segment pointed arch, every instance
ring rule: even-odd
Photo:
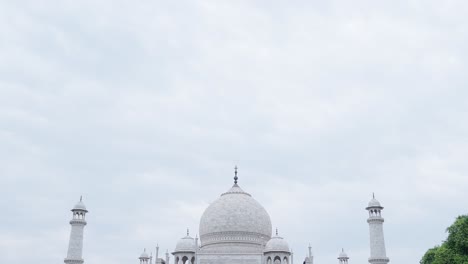
[[[279,256],[275,256],[273,263],[276,264],[281,264],[281,258]]]

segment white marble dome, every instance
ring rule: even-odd
[[[201,242],[202,247],[208,244],[226,243],[228,242],[249,243],[261,245],[270,239],[272,234],[272,228],[270,216],[260,203],[251,197],[251,195],[245,192],[235,183],[234,186],[215,201],[209,205],[201,217],[199,229]]]
[[[187,236],[180,239],[177,243],[175,248],[175,252],[195,252],[196,250],[196,244],[195,239],[187,235]]]
[[[368,203],[368,208],[374,207],[378,207],[380,208],[382,207],[379,201],[374,198]]]
[[[274,237],[272,237],[267,243],[265,247],[265,252],[290,252],[288,243],[282,237],[276,236]]]
[[[146,254],[146,250],[144,250],[144,252],[140,255],[140,259],[149,259],[149,257],[147,253]]]
[[[344,250],[343,248],[341,253],[340,251],[339,258],[337,259],[342,259],[340,258],[344,259],[347,259],[348,257],[346,253],[345,254]]]
[[[80,201],[76,204],[72,210],[72,211],[75,210],[86,211],[87,213],[87,211],[86,207],[80,198]]]

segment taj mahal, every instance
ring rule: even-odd
[[[263,206],[239,186],[236,167],[233,186],[225,192],[216,200],[210,204],[201,217],[199,227],[200,237],[192,237],[187,229],[187,235],[178,241],[172,253],[166,252],[164,256],[159,256],[159,247],[157,247],[155,257],[149,255],[145,249],[137,260],[141,264],[207,264],[294,264],[294,255],[285,238],[279,236],[278,230],[273,231],[270,216]],[[370,256],[368,260],[370,264],[386,264],[390,261],[386,254],[383,227],[384,220],[381,214],[383,208],[379,202],[373,197],[366,208],[368,215],[370,246]],[[67,256],[64,260],[65,264],[84,264],[83,254],[83,241],[87,210],[81,198],[72,210],[71,231]],[[310,244],[307,257],[299,259],[298,264],[314,264],[314,259]],[[348,264],[350,259],[343,249],[337,257],[338,264]]]

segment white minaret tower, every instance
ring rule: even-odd
[[[83,242],[83,238],[84,228],[87,223],[85,219],[85,216],[88,211],[82,201],[82,197],[80,197],[80,200],[71,211],[73,212],[73,217],[71,221],[70,220],[71,230],[69,244],[67,256],[64,261],[67,264],[80,264],[84,263],[84,259],[82,257]]]
[[[375,198],[373,193],[373,199],[369,203],[366,209],[369,213],[369,217],[367,221],[369,223],[370,239],[370,258],[368,259],[369,263],[374,264],[386,264],[389,262],[389,258],[387,258],[386,253],[384,237],[383,226],[384,218],[380,215],[383,208],[380,204]]]
[[[166,255],[165,253],[166,257],[165,255],[166,259],[166,263],[164,264],[169,264],[170,258],[168,250],[166,250]]]
[[[157,243],[156,250],[155,262],[153,263],[158,264],[159,260],[159,246]]]
[[[291,264],[294,264],[294,253],[292,247],[291,250]]]
[[[306,263],[304,264],[313,264],[313,259],[312,248],[310,244],[309,243],[308,252],[308,258],[307,256],[304,262]]]
[[[348,264],[349,257],[347,255],[344,251],[344,249],[341,250],[343,251],[339,254],[338,261],[339,259],[339,264]]]

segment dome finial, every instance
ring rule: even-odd
[[[278,236],[278,228],[276,228],[276,236]]]
[[[375,193],[373,191],[373,199],[375,199]]]
[[[82,194],[80,197],[80,202],[82,202]]]
[[[234,183],[237,184],[238,178],[237,173],[239,172],[237,171],[238,169],[236,165],[234,169],[235,169]]]
[[[189,229],[187,227],[187,236],[189,236]]]

